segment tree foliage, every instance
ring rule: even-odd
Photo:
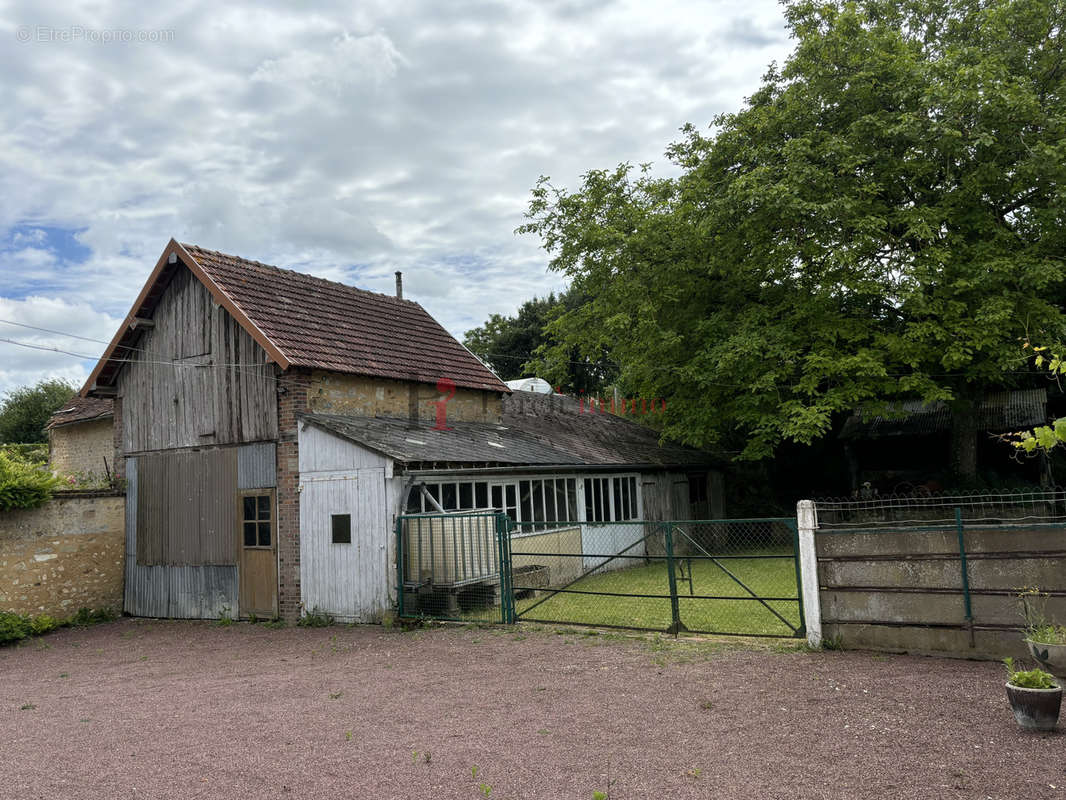
[[[718,117],[706,135],[689,125],[666,153],[681,174],[657,178],[648,166],[589,171],[576,191],[559,190],[543,177],[533,193],[522,232],[537,234],[551,257],[550,267],[566,274],[590,302],[561,314],[550,326],[561,347],[577,347],[584,355],[608,347],[629,390],[667,398],[666,433],[702,447],[738,430],[747,459],[768,456],[781,441],[809,442],[829,431],[836,413],[903,395],[946,401],[965,412],[984,388],[1008,385],[1025,366],[1017,344],[1028,332],[1061,340],[1066,321],[1057,299],[1066,276],[1066,69],[1063,46],[1064,2],[1047,0],[858,0],[851,2],[797,0],[784,7],[796,47],[780,71],[772,65],[742,110]]]
[[[523,303],[515,316],[492,314],[484,325],[466,332],[463,343],[495,371],[504,380],[532,377],[541,377],[553,385],[572,393],[599,393],[617,375],[617,369],[604,350],[583,352],[572,346],[561,346],[548,331],[549,324],[560,315],[579,310],[586,298],[573,291],[557,296],[553,293],[544,298],[535,298]]]
[[[0,406],[0,443],[24,443],[47,442],[47,437],[44,427],[53,413],[58,410],[71,399],[76,389],[66,381],[58,379],[40,380],[35,386],[18,388],[5,394]]]

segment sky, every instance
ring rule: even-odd
[[[0,393],[55,376],[81,384],[120,323],[170,238],[384,292],[393,292],[395,270],[403,270],[405,296],[418,301],[458,338],[494,313],[512,314],[524,300],[564,287],[536,237],[515,235],[538,177],[547,174],[557,186],[577,188],[582,172],[650,161],[664,174],[672,169],[662,154],[686,122],[706,129],[716,114],[740,108],[772,61],[783,62],[792,48],[776,0],[621,2],[598,0],[385,2],[279,3],[0,2]],[[11,321],[83,337],[79,339],[13,325]]]

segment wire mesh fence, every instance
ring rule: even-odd
[[[683,631],[768,636],[794,636],[803,633],[793,519],[593,522],[542,522],[516,527],[506,515],[414,515],[400,519],[402,574],[401,615],[467,620],[530,621],[640,629],[678,633]]]
[[[956,509],[960,511],[962,522],[971,525],[1023,524],[1027,522],[1066,522],[1066,488],[1050,488],[995,493],[981,492],[924,493],[879,495],[860,495],[848,498],[823,498],[815,501],[818,526],[822,529],[837,529],[930,526],[954,526]]]

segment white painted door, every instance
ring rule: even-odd
[[[373,468],[340,472],[317,472],[302,477],[300,503],[301,592],[305,609],[326,611],[342,621],[379,621],[389,605],[390,580],[394,579],[388,568],[389,521],[386,506],[384,469]]]

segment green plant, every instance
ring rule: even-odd
[[[280,629],[285,628],[287,623],[284,619],[278,618],[274,618],[263,623],[263,627],[270,629]]]
[[[479,784],[479,789],[483,796],[487,798],[491,795],[492,789],[491,785],[484,783]]]
[[[32,634],[32,624],[30,618],[25,616],[10,612],[0,612],[0,644],[17,641],[26,638]]]
[[[1018,591],[1018,597],[1021,602],[1026,625],[1025,629],[1026,637],[1032,641],[1043,644],[1066,644],[1066,626],[1053,623],[1046,615],[1046,605],[1049,595],[1045,592],[1041,592],[1037,586],[1027,586]]]
[[[605,792],[594,790],[593,793],[593,800],[608,800],[608,794]]]
[[[216,621],[215,624],[220,627],[226,627],[230,626],[234,623],[234,619],[231,614],[231,610],[229,606],[223,606],[219,613],[219,617]]]
[[[52,494],[60,484],[60,480],[54,476],[44,467],[31,465],[13,459],[3,452],[0,452],[0,511],[35,508],[41,506],[51,498]]]
[[[822,642],[822,649],[829,651],[843,651],[845,648],[842,635],[838,634],[837,635],[831,636],[823,637]]]
[[[47,614],[42,614],[32,619],[30,624],[33,635],[40,635],[54,630],[62,625],[59,620]]]
[[[343,695],[343,691],[338,691],[329,693],[329,698],[332,700],[340,699]]]
[[[80,607],[76,613],[68,622],[69,625],[76,627],[82,627],[95,624],[114,621],[118,618],[118,614],[114,610],[109,608],[97,609],[91,609],[87,607]]]
[[[1015,669],[1014,659],[1009,657],[1003,660],[1008,673],[1008,683],[1019,688],[1034,689],[1053,689],[1059,686],[1054,680],[1052,675],[1040,669],[1025,670]]]
[[[334,624],[334,617],[327,612],[320,610],[317,606],[309,611],[305,610],[303,616],[297,621],[297,625],[301,627],[310,627],[314,628],[321,627],[328,627]]]

